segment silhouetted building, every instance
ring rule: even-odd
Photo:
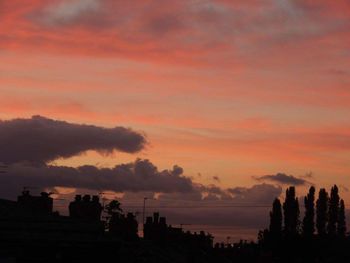
[[[205,249],[213,247],[213,237],[209,234],[205,234],[202,230],[200,234],[188,232],[183,232],[182,228],[173,227],[166,224],[166,217],[159,217],[159,213],[154,213],[152,217],[147,217],[144,226],[144,239],[154,241],[160,243],[166,243],[170,242],[179,243],[186,246],[201,248]]]
[[[105,223],[99,220],[102,208],[97,197],[93,197],[92,200],[86,196],[85,200],[80,200],[84,204],[81,218],[64,216],[59,215],[57,212],[53,212],[53,200],[47,193],[43,193],[39,196],[32,196],[29,191],[25,191],[17,199],[17,201],[0,200],[0,253],[12,255],[21,262],[21,259],[33,260],[29,262],[48,262],[57,255],[63,258],[67,257],[70,259],[76,257],[82,258],[86,257],[89,259],[95,256],[101,257],[106,247],[117,246],[116,240],[108,239],[105,235]],[[80,207],[77,205],[77,214],[81,212]],[[38,259],[43,260],[45,257],[46,261],[38,261]]]
[[[101,213],[103,209],[103,208],[99,201],[99,197],[98,196],[94,196],[93,195],[92,200],[90,195],[84,195],[83,199],[82,196],[77,194],[74,201],[70,203],[69,208],[69,215],[71,218],[85,220],[95,221],[99,221],[101,217]]]
[[[22,195],[18,196],[17,201],[17,207],[19,210],[19,212],[29,216],[42,215],[48,215],[52,214],[53,210],[53,200],[50,196],[49,193],[43,192],[38,196],[32,196],[28,190],[23,190]]]
[[[0,199],[0,217],[7,217],[16,213],[17,211],[17,202],[15,201],[3,199]]]
[[[134,240],[138,239],[138,223],[133,213],[127,213],[126,217],[125,215],[120,213],[116,213],[111,216],[111,217],[109,221],[109,231],[111,235],[120,238],[124,240]]]
[[[168,227],[166,224],[166,218],[163,217],[159,218],[159,213],[155,213],[154,212],[153,217],[147,217],[144,226],[143,233],[144,231],[144,238],[148,240],[161,241],[166,239],[169,231],[168,232]]]

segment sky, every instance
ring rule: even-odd
[[[302,197],[311,185],[329,188],[335,183],[339,186],[342,197],[350,204],[350,46],[350,2],[346,0],[231,0],[164,0],[160,1],[144,0],[57,0],[53,1],[35,0],[0,0],[0,134],[9,140],[0,140],[0,161],[9,165],[10,172],[0,180],[16,185],[34,181],[38,187],[51,187],[60,186],[61,194],[74,194],[79,189],[122,192],[124,200],[142,200],[146,192],[163,202],[212,202],[216,205],[227,202],[270,203],[290,185],[296,185],[298,194]],[[266,219],[256,222],[257,213],[263,217],[268,217],[268,209],[259,212],[255,211],[221,211],[233,227],[255,228],[266,225]],[[210,208],[202,213],[209,220],[201,225],[227,224],[214,222]],[[181,210],[173,218],[179,225],[180,215],[190,221],[197,221]],[[24,171],[21,162],[31,163]],[[33,175],[24,178],[24,172]],[[38,147],[38,136],[42,141]]]

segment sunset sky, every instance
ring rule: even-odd
[[[137,150],[120,150],[119,145],[110,149],[87,146],[75,154],[65,155],[57,153],[58,159],[42,159],[49,164],[59,167],[64,166],[75,167],[86,165],[108,168],[146,158],[161,171],[167,169],[176,176],[190,178],[192,184],[229,190],[234,199],[241,188],[247,193],[258,187],[270,189],[283,189],[292,182],[296,183],[298,195],[303,195],[310,185],[329,188],[335,182],[340,188],[341,195],[350,205],[350,2],[346,0],[149,0],[57,0],[53,1],[35,0],[0,0],[0,119],[10,121],[18,118],[30,120],[34,114],[41,121],[58,120],[73,124],[85,124],[108,128],[125,127],[145,138],[146,143]],[[181,167],[184,171],[178,175],[174,165]],[[162,189],[145,189],[159,193]]]

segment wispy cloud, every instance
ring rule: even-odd
[[[248,64],[253,59],[266,63],[267,54],[270,64],[275,58],[285,62],[284,56],[290,58],[305,54],[300,48],[318,44],[317,49],[321,48],[319,40],[347,30],[349,26],[345,11],[349,9],[346,1],[311,3],[304,4],[299,1],[254,1],[250,4],[246,4],[241,1],[232,3],[228,1],[153,1],[129,1],[128,4],[118,1],[79,0],[69,1],[54,1],[56,2],[36,1],[25,7],[11,2],[4,4],[8,13],[5,17],[7,23],[12,24],[11,32],[4,32],[0,35],[3,48],[15,47],[10,43],[17,42],[16,48],[21,48],[20,43],[25,42],[26,48],[37,49],[46,48],[50,50],[99,55],[123,56],[146,60],[163,60],[169,63],[194,63],[198,66],[206,61],[211,63],[219,61],[226,65],[233,65],[232,58]],[[323,12],[329,8],[333,11],[331,15]],[[46,26],[57,26],[54,32]],[[290,56],[285,52],[285,48],[289,50]],[[281,56],[273,56],[277,51]],[[26,31],[25,36],[20,33]],[[14,8],[24,9],[19,11]]]
[[[64,1],[57,2],[44,8],[42,11],[41,21],[49,25],[65,24],[74,22],[75,20],[79,19],[79,17],[88,15],[97,11],[100,4],[100,0],[66,0]]]
[[[300,177],[296,177],[292,175],[288,175],[283,173],[278,173],[274,175],[272,175],[256,176],[252,178],[258,181],[269,181],[278,183],[286,185],[301,185],[310,184],[310,182]]]

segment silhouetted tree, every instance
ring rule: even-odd
[[[265,230],[260,230],[258,233],[258,243],[261,244],[265,243],[267,241],[269,233],[269,230],[267,229],[263,229]]]
[[[120,202],[117,200],[111,200],[106,206],[105,204],[104,210],[107,215],[108,215],[107,218],[106,226],[109,226],[110,222],[115,218],[116,218],[120,217],[123,213],[123,212],[120,206],[121,206]]]
[[[305,208],[305,215],[303,221],[303,227],[302,225],[303,231],[303,235],[309,237],[313,235],[315,230],[314,218],[315,214],[314,202],[315,198],[315,187],[311,186],[307,195],[304,200]]]
[[[118,214],[122,213],[122,209],[120,207],[120,202],[116,200],[112,200],[109,204],[105,206],[106,213],[111,216],[114,214]]]
[[[328,235],[333,236],[337,235],[336,234],[338,218],[339,208],[339,200],[340,200],[338,192],[338,188],[335,184],[331,189],[331,192],[329,200],[328,218],[327,231]]]
[[[284,215],[284,230],[286,235],[294,235],[298,233],[299,227],[299,215],[300,213],[298,200],[295,195],[295,187],[290,186],[286,191],[286,196],[285,201],[283,205]]]
[[[269,230],[272,237],[273,238],[277,238],[281,237],[282,231],[282,208],[280,200],[277,198],[276,198],[273,203],[273,207],[271,212],[270,213],[270,225]]]
[[[340,201],[340,202],[338,218],[337,233],[340,237],[345,237],[346,231],[346,226],[345,209],[345,205],[343,200]]]
[[[316,204],[317,212],[316,210],[317,217],[316,222],[316,226],[318,234],[318,235],[323,236],[326,234],[327,217],[328,213],[328,194],[324,188],[321,188],[319,192],[319,196]]]
[[[108,214],[108,218],[107,225],[109,233],[125,240],[134,240],[138,238],[138,223],[134,214],[128,213],[125,215],[120,207],[121,206],[120,202],[116,200],[112,200],[105,208],[106,213]]]

